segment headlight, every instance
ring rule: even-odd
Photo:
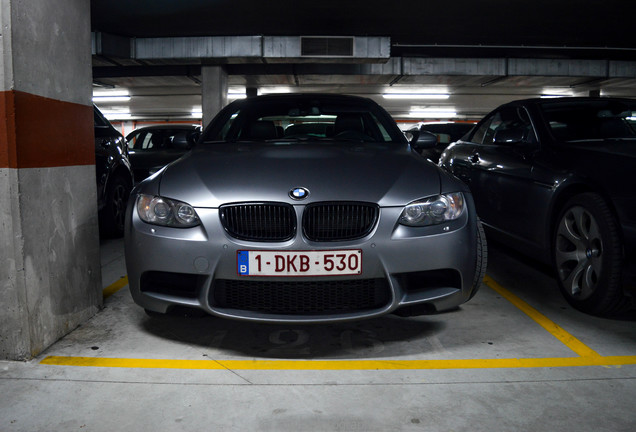
[[[465,202],[462,193],[453,193],[449,194],[440,195],[419,201],[414,202],[406,206],[401,214],[399,222],[404,225],[411,226],[424,226],[437,224],[452,220],[458,219],[465,209]]]
[[[200,221],[193,207],[185,203],[167,198],[140,194],[137,198],[136,206],[139,217],[145,222],[152,224],[164,226],[185,228],[199,225]]]

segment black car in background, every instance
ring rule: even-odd
[[[488,115],[463,139],[449,146],[441,156],[439,164],[468,184],[474,196],[477,211],[492,238],[502,241],[522,252],[552,264],[562,293],[571,305],[584,312],[601,315],[613,314],[627,309],[633,302],[636,286],[636,155],[636,100],[603,98],[524,99],[503,105]]]
[[[122,134],[116,130],[94,105],[94,124],[98,209],[99,225],[101,234],[108,237],[123,237],[126,204],[133,184],[133,178],[131,166],[128,157],[128,148]]]
[[[405,134],[409,142],[415,143],[423,132],[427,132],[436,136],[437,143],[431,147],[417,148],[421,155],[437,163],[441,154],[448,145],[460,139],[468,133],[474,127],[475,123],[461,122],[436,122],[434,123],[421,123],[406,130]]]
[[[177,124],[168,124],[143,127],[136,129],[126,137],[130,152],[130,159],[136,181],[140,181],[153,174],[167,164],[179,158],[189,151],[199,138],[201,134],[201,126],[197,125]]]

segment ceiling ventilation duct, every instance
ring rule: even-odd
[[[224,36],[190,37],[136,38],[113,37],[100,33],[93,33],[93,54],[133,60],[160,61],[164,65],[168,63],[182,64],[184,59],[195,63],[204,59],[214,62],[216,59],[225,64],[256,63],[262,62],[271,63],[387,63],[390,58],[390,37],[382,36]]]
[[[263,36],[263,59],[269,63],[288,63],[292,62],[301,63],[386,63],[390,57],[390,38],[379,36]]]
[[[301,57],[352,57],[354,54],[354,37],[303,37],[300,38],[301,46]]]

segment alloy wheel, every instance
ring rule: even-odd
[[[557,229],[555,247],[555,260],[558,274],[567,294],[579,300],[584,300],[592,295],[596,289],[602,269],[603,251],[603,241],[598,224],[590,212],[580,206],[575,206],[564,212]]]
[[[123,230],[125,222],[125,213],[127,201],[127,190],[124,184],[119,183],[114,186],[112,201],[112,207],[113,217],[115,224],[116,228]]]

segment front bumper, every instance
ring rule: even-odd
[[[471,297],[475,272],[477,243],[476,218],[471,199],[467,197],[468,210],[459,219],[449,223],[426,227],[408,227],[397,224],[402,207],[382,208],[377,226],[367,237],[355,241],[320,243],[308,241],[299,231],[294,238],[286,242],[272,243],[241,241],[229,236],[221,226],[218,209],[196,209],[203,225],[187,229],[165,228],[144,223],[133,210],[135,200],[131,199],[128,207],[125,249],[130,290],[135,302],[146,309],[163,313],[175,306],[194,307],[220,317],[263,322],[338,322],[376,317],[391,313],[398,313],[407,315],[443,311],[457,307]],[[354,276],[290,277],[253,277],[239,276],[237,270],[237,251],[243,250],[337,250],[361,249],[363,259],[363,274]],[[374,281],[379,282],[381,292],[376,302],[361,309],[292,311],[284,312],[229,306],[224,302],[226,286],[238,284],[239,291],[247,279],[251,290],[259,291],[259,283],[271,290],[271,295],[281,295],[277,288],[284,287],[288,296],[303,292],[315,295],[327,291]],[[300,223],[304,206],[296,206],[296,213]]]

